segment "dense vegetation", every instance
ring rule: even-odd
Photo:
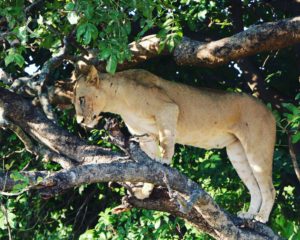
[[[11,1],[0,0],[0,67],[14,79],[27,75],[31,77],[54,55],[60,52],[65,40],[68,42],[68,55],[60,66],[51,68],[48,81],[49,86],[56,81],[70,77],[73,67],[72,60],[77,59],[88,49],[95,48],[99,50],[98,55],[100,63],[104,62],[106,72],[114,73],[117,69],[117,65],[130,60],[132,56],[127,44],[144,36],[155,33],[162,38],[160,50],[172,51],[184,36],[201,41],[210,41],[230,36],[254,24],[275,21],[295,16],[300,13],[300,2],[289,0],[285,1],[191,0],[118,0],[79,0],[25,1],[21,0]],[[283,49],[260,53],[246,59],[247,63],[239,60],[214,68],[178,66],[170,56],[160,56],[135,67],[146,69],[166,79],[200,87],[206,87],[231,91],[253,93],[249,83],[253,76],[260,78],[266,89],[276,93],[281,98],[280,107],[263,95],[258,96],[272,109],[277,120],[277,139],[274,157],[274,183],[277,194],[276,201],[268,225],[283,237],[290,239],[300,239],[300,186],[293,167],[290,154],[292,147],[299,157],[300,127],[299,90],[300,44]],[[66,192],[54,198],[45,200],[33,191],[11,196],[0,195],[0,239],[7,239],[11,231],[12,239],[180,239],[210,239],[204,234],[199,232],[191,225],[166,213],[135,209],[118,215],[111,214],[111,210],[118,205],[125,192],[124,188],[109,188],[107,184],[84,185]],[[216,201],[221,207],[234,214],[242,208],[246,209],[249,198],[247,191],[228,160],[224,150],[209,151],[178,145],[173,160],[173,166],[201,185]],[[22,143],[14,133],[8,130],[0,130],[0,151],[1,167],[3,171],[12,171],[15,179],[23,178],[17,173],[21,170],[59,170],[60,166],[52,162],[42,161],[42,155],[38,158],[26,151]],[[108,141],[107,132],[103,129],[104,121],[99,124],[97,130],[87,131],[75,123],[73,109],[62,110],[56,108],[60,126],[92,143],[118,150]],[[14,193],[24,190],[24,184],[15,185]],[[0,87],[9,87],[10,82],[0,82]]]

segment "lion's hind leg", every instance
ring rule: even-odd
[[[255,217],[255,219],[264,223],[268,221],[270,213],[274,204],[275,200],[275,191],[272,180],[272,153],[267,156],[266,152],[258,152],[247,154],[248,160],[252,169],[254,175],[259,187],[262,197],[262,203],[258,213]]]
[[[259,211],[262,201],[262,197],[261,192],[255,177],[249,164],[248,160],[241,142],[237,139],[236,141],[226,147],[227,154],[233,166],[241,179],[246,186],[249,191],[251,196],[251,200],[249,210],[246,212],[241,212],[238,214],[241,218],[252,219],[256,216]]]

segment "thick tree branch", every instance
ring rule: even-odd
[[[214,229],[216,239],[268,239],[265,232],[250,232],[234,224],[227,214],[220,209],[209,195],[199,188],[197,184],[191,181],[174,169],[166,167],[159,163],[148,158],[139,148],[134,148],[138,157],[143,159],[142,163],[138,160],[124,163],[119,162],[104,164],[91,164],[80,166],[50,174],[47,172],[23,172],[23,175],[29,178],[32,185],[31,189],[38,189],[45,198],[50,197],[56,194],[60,193],[64,190],[83,184],[99,182],[117,181],[146,182],[151,182],[157,185],[164,185],[163,175],[167,174],[171,188],[190,197],[194,191],[199,191],[202,193],[195,205],[194,211],[198,212],[195,218],[200,212],[202,216],[196,222],[196,226],[205,226],[205,229]],[[12,179],[6,174],[0,174],[0,188],[3,188],[3,183],[6,182],[6,191],[14,186]],[[179,213],[178,206],[174,203],[165,209],[161,208],[160,210],[172,213],[178,213],[178,216],[186,218],[184,214]],[[199,223],[198,221],[203,219],[208,223]],[[8,177],[5,182],[3,176]],[[189,220],[193,219],[191,214]],[[44,178],[40,182],[39,178]]]
[[[188,214],[183,213],[180,211],[176,202],[170,200],[167,190],[164,188],[155,188],[150,197],[141,201],[133,196],[125,196],[122,200],[122,204],[126,206],[127,205],[137,208],[152,210],[161,211],[167,212],[173,215],[184,219],[192,223],[195,227],[204,231],[213,237],[218,239],[218,236],[213,228],[203,219],[202,215],[193,208]]]
[[[300,42],[300,17],[293,18],[276,22],[265,23],[258,25],[249,27],[247,30],[236,34],[230,37],[208,43],[199,43],[186,39],[175,49],[174,54],[176,62],[181,65],[204,66],[215,66],[223,64],[233,60],[253,55],[260,52],[283,48]]]
[[[37,107],[32,105],[30,101],[26,100],[20,96],[0,87],[0,99],[6,106],[6,111],[5,115],[8,119],[8,120],[22,128],[22,130],[39,142],[43,144],[56,153],[71,159],[76,162],[84,163],[101,161],[99,162],[109,162],[117,160],[120,156],[116,157],[108,150],[98,147],[86,145],[84,141],[77,138],[72,135],[65,130],[60,128],[47,118],[41,110]]]
[[[126,206],[127,205],[139,208],[151,210],[164,211],[169,213],[173,215],[184,219],[188,221],[192,224],[199,229],[201,229],[213,237],[218,238],[217,234],[213,228],[209,225],[207,223],[199,212],[194,208],[187,214],[181,212],[177,204],[173,201],[171,201],[165,188],[155,188],[153,193],[151,194],[150,198],[144,200],[140,200],[132,196],[126,196],[122,199],[122,203]],[[253,231],[265,236],[270,239],[278,239],[278,235],[277,237],[270,228],[263,224],[237,218],[234,216],[226,213],[231,220],[238,226],[246,230]]]
[[[177,64],[181,65],[213,67],[224,64],[228,62],[256,54],[261,52],[284,48],[286,47],[300,42],[300,16],[275,22],[263,23],[259,25],[255,25],[250,27],[246,30],[229,37],[224,38],[216,41],[208,42],[201,42],[185,38],[183,40],[175,49],[173,55]],[[129,68],[156,56],[159,55],[158,48],[159,50],[160,39],[154,35],[150,35],[141,39],[140,41],[131,43],[129,47],[133,55],[131,63],[127,62],[118,66],[118,70]],[[104,63],[98,64],[98,69],[101,70],[105,69]],[[163,52],[164,55],[171,55],[171,53]]]

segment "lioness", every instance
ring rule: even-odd
[[[74,101],[78,123],[92,128],[98,123],[101,112],[111,112],[121,115],[131,134],[138,135],[148,135],[140,139],[140,146],[151,158],[160,159],[164,163],[170,164],[174,151],[174,144],[178,143],[207,149],[218,148],[226,148],[229,159],[252,196],[248,212],[239,214],[242,218],[254,218],[262,222],[267,222],[276,196],[272,181],[272,163],[275,140],[275,121],[273,115],[265,106],[255,99],[244,94],[231,93],[204,89],[197,89],[193,87],[165,80],[147,71],[138,69],[120,72],[113,75],[100,73],[92,66],[81,65],[74,74],[77,81],[74,92]],[[148,197],[149,193],[144,196],[138,196],[142,198]]]

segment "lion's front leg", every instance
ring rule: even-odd
[[[151,158],[156,160],[159,159],[160,152],[159,149],[159,145],[157,139],[151,136],[144,136],[139,138],[139,143],[142,150]],[[155,186],[151,183],[147,183],[139,182],[134,184],[130,184],[131,188],[131,190],[134,196],[139,199],[142,200],[149,197],[154,187]]]
[[[174,148],[176,137],[176,130],[178,117],[179,113],[179,109],[177,105],[172,103],[165,103],[157,113],[155,117],[158,130],[159,143],[161,148],[161,162],[166,164],[170,164],[174,153]]]

